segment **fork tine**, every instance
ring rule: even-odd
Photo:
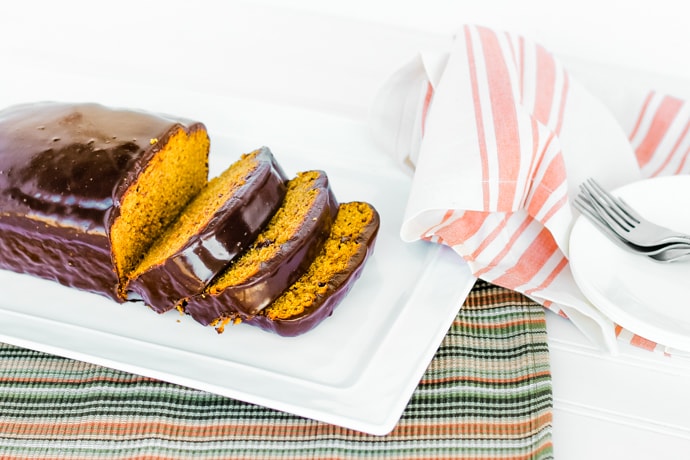
[[[589,202],[594,211],[598,213],[602,219],[604,219],[608,225],[612,226],[614,231],[618,228],[628,233],[632,227],[632,223],[618,212],[616,211],[615,207],[611,206],[605,197],[600,195],[596,189],[592,189],[590,185],[583,183],[581,187],[582,192],[584,195],[583,199],[588,199]]]
[[[624,218],[632,224],[639,224],[641,221],[640,217],[623,199],[614,196],[600,185],[597,181],[590,177],[587,181],[593,189],[597,191],[599,195],[605,198],[607,202],[615,206],[616,210],[622,218]]]
[[[612,194],[605,189],[597,182],[593,178],[589,178],[588,182],[599,191],[601,195],[605,196],[630,218],[637,223],[641,223],[641,218],[639,214],[622,199],[623,198],[613,196]]]
[[[630,232],[631,228],[628,222],[620,218],[620,217],[617,213],[613,212],[607,207],[595,199],[590,201],[590,203],[593,209],[611,229],[617,233],[623,238],[625,238],[624,234]]]
[[[597,208],[597,204],[587,199],[586,195],[580,194],[575,197],[575,205],[580,211],[596,223],[604,227],[607,232],[612,233],[618,238],[625,241],[624,237],[613,227],[616,226],[621,228],[617,221],[612,221],[610,216],[604,211]]]
[[[623,214],[620,211],[612,196],[592,179],[591,178],[581,185],[583,188],[593,200],[607,211],[609,215],[626,224],[631,224],[630,220]]]
[[[577,209],[591,222],[600,229],[600,231],[621,248],[633,251],[650,256],[659,254],[667,249],[668,245],[663,244],[654,246],[642,247],[627,240],[619,234],[610,226],[606,222],[594,208],[590,201],[581,194],[575,196],[574,204]],[[661,258],[664,256],[656,256]],[[690,245],[688,249],[690,252]]]
[[[582,213],[586,215],[593,220],[600,221],[598,222],[604,223],[602,219],[598,214],[592,207],[591,203],[581,194],[578,194],[575,198],[574,203],[575,207]]]
[[[629,205],[627,203],[623,198],[617,196],[616,200],[619,205],[624,212],[633,219],[638,225],[641,221],[641,216]]]
[[[575,207],[603,232],[611,240],[622,248],[627,249],[634,248],[616,232],[606,222],[592,206],[594,206],[581,194],[576,196],[574,201]]]
[[[591,178],[580,184],[580,205],[586,204],[593,213],[598,215],[602,223],[608,225],[612,231],[618,234],[620,238],[640,248],[660,248],[665,245],[678,243],[690,244],[690,235],[683,234],[639,217],[637,213],[631,209],[623,199],[614,197],[601,187],[595,180]]]
[[[690,256],[690,245],[683,245],[682,243],[666,245],[662,245],[654,247],[640,247],[623,239],[616,233],[600,218],[598,213],[592,209],[591,204],[584,196],[579,195],[575,197],[574,203],[575,207],[606,236],[619,247],[625,250],[631,250],[657,261],[667,263],[686,258]]]

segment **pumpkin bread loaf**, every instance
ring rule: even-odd
[[[209,137],[203,124],[185,119],[133,110],[113,109],[97,104],[80,104],[44,102],[14,106],[0,111],[0,267],[49,279],[71,287],[98,293],[120,302],[125,300],[121,286],[152,244],[185,206],[206,185],[208,174]]]
[[[332,225],[329,237],[312,263],[304,274],[285,291],[270,305],[253,317],[237,313],[230,315],[214,324],[221,333],[228,322],[243,322],[283,336],[297,336],[310,330],[332,314],[334,309],[350,290],[353,284],[360,276],[367,259],[372,252],[380,223],[378,212],[370,204],[362,202],[341,203],[336,217]]]
[[[238,258],[198,295],[185,299],[179,306],[197,321],[205,325],[237,312],[252,316],[271,303],[308,268],[330,233],[331,225],[339,207],[323,171],[310,171],[300,173],[288,183],[285,198],[281,206],[247,251]]]
[[[206,285],[239,254],[250,245],[281,204],[285,195],[287,177],[268,148],[264,147],[253,152],[243,155],[220,175],[211,180],[182,211],[178,217],[157,240],[131,274],[127,288],[131,297],[141,297],[154,311],[163,312],[174,308],[179,300],[201,293]]]
[[[99,105],[44,102],[16,106],[0,111],[0,268],[37,276],[71,287],[104,295],[118,302],[143,299],[154,311],[162,312],[176,306],[203,324],[213,325],[220,333],[228,322],[243,322],[283,336],[295,336],[310,330],[332,313],[359,276],[372,249],[379,229],[379,215],[371,205],[363,202],[337,203],[324,171],[300,172],[290,183],[269,149],[263,148],[243,156],[217,177],[208,182],[209,138],[204,124],[182,118]]]

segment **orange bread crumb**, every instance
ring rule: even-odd
[[[336,218],[331,229],[331,234],[321,251],[305,273],[292,285],[272,304],[262,311],[262,315],[271,320],[285,320],[297,317],[306,313],[318,305],[320,300],[328,295],[338,284],[346,279],[351,271],[362,262],[368,250],[367,245],[371,242],[361,239],[363,232],[371,222],[377,219],[374,209],[366,203],[359,202],[341,204]]]

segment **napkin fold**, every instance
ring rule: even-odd
[[[577,213],[571,205],[580,183],[591,175],[609,189],[653,175],[678,174],[689,169],[688,105],[678,98],[647,91],[636,91],[606,102],[626,105],[613,110],[585,89],[550,51],[522,36],[475,25],[464,25],[443,50],[436,53],[420,53],[394,73],[378,94],[371,109],[371,130],[379,142],[413,177],[400,235],[406,241],[426,240],[448,245],[464,258],[476,277],[522,293],[571,320],[590,340],[614,352],[620,337],[648,348],[663,348],[621,329],[591,304],[576,285],[570,270],[568,240]]]

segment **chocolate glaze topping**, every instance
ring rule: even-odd
[[[217,210],[203,229],[176,254],[131,281],[129,288],[138,295],[153,309],[158,312],[165,312],[175,307],[180,299],[201,293],[207,283],[245,249],[249,246],[280,205],[285,194],[287,177],[268,148],[262,147],[256,157],[259,166],[246,179],[243,186]]]
[[[118,294],[118,280],[113,267],[108,231],[118,214],[123,195],[171,135],[181,130],[188,132],[205,129],[203,123],[131,110],[118,110],[91,103],[79,104],[44,102],[16,106],[0,111],[0,268],[53,280],[67,286],[101,294],[119,302],[123,301]],[[271,160],[268,174],[263,176],[263,184],[242,205],[249,209],[235,224],[213,222],[207,227],[213,231],[203,232],[176,257],[170,258],[154,278],[142,280],[140,286],[152,305],[169,307],[175,304],[181,291],[198,290],[233,257],[251,243],[278,206],[285,191],[285,175],[277,164]],[[366,260],[372,252],[379,226],[379,217],[377,212],[360,236],[364,249],[353,260],[348,271],[332,279],[324,296],[318,298],[309,310],[298,316],[284,320],[271,320],[260,312],[252,314],[229,313],[228,318],[238,317],[248,323],[283,336],[295,336],[310,330],[332,313],[360,275]],[[228,312],[216,305],[194,317],[204,324]],[[283,260],[289,271],[298,267],[304,258],[300,256]],[[307,244],[296,252],[307,250]]]
[[[217,319],[237,313],[252,317],[273,301],[291,284],[301,276],[319,251],[330,232],[331,224],[335,217],[338,209],[338,203],[330,187],[327,176],[322,170],[311,186],[318,194],[312,206],[307,213],[297,234],[285,243],[273,258],[262,262],[260,271],[243,282],[226,288],[218,294],[202,293],[187,299],[183,302],[185,312],[202,324],[207,325]]]
[[[328,317],[332,315],[334,310],[351,290],[355,282],[361,275],[367,260],[373,252],[376,239],[380,225],[380,217],[377,211],[372,208],[374,212],[373,218],[366,226],[357,238],[362,244],[362,249],[350,262],[348,270],[335,276],[329,281],[327,291],[323,294],[319,294],[309,309],[298,315],[287,319],[272,319],[260,313],[254,316],[248,317],[239,316],[244,322],[256,326],[264,330],[275,333],[281,336],[292,337],[300,335],[307,332],[315,327]]]
[[[168,136],[179,129],[191,130],[204,129],[202,124],[133,110],[115,110],[96,104],[75,104],[52,102],[43,102],[16,106],[0,111],[0,231],[7,232],[0,244],[6,247],[11,245],[24,254],[32,254],[30,261],[20,262],[4,249],[0,255],[0,267],[28,273],[57,281],[63,284],[103,294],[121,302],[115,291],[117,280],[112,268],[108,230],[118,211],[120,198]],[[151,146],[151,138],[160,140]],[[81,266],[81,270],[72,270],[77,265]]]

